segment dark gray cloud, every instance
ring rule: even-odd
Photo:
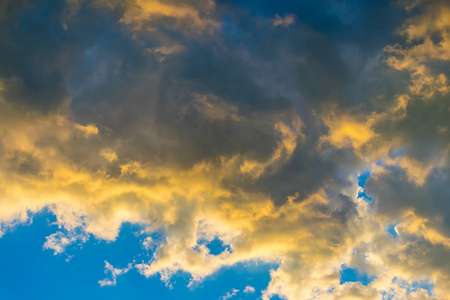
[[[324,105],[336,103],[343,108],[356,106],[365,111],[379,108],[396,94],[407,89],[404,74],[391,70],[384,62],[383,47],[400,40],[394,33],[406,16],[401,8],[387,1],[369,1],[357,3],[351,1],[266,3],[257,7],[238,2],[217,2],[215,19],[222,22],[216,31],[190,35],[182,34],[166,21],[158,20],[158,30],[132,35],[128,26],[119,21],[126,9],[118,5],[112,11],[83,1],[75,11],[68,15],[69,6],[62,1],[43,1],[18,4],[7,3],[8,17],[2,19],[2,78],[17,78],[17,88],[11,90],[8,98],[43,109],[56,108],[68,97],[72,97],[71,107],[75,117],[85,123],[95,122],[109,141],[120,141],[117,151],[124,156],[142,161],[173,161],[189,167],[202,160],[213,160],[219,157],[243,154],[255,159],[268,159],[279,140],[273,123],[283,118],[289,120],[294,112],[300,115],[305,125],[302,130],[304,135],[288,164],[254,181],[238,185],[271,194],[277,203],[283,203],[287,196],[299,192],[304,198],[325,185],[346,185],[348,176],[362,161],[353,153],[327,146],[317,151],[320,136],[328,131],[311,113],[320,112]],[[437,126],[446,127],[444,113],[436,124],[418,125],[416,115],[424,111],[431,116],[435,110],[445,113],[445,107],[424,109],[418,104],[408,108],[408,119],[390,125],[381,124],[379,130],[385,136],[403,134],[408,153],[420,159],[433,153],[432,147],[440,143],[439,150],[446,146],[441,134],[429,135],[430,130]],[[237,111],[239,122],[230,118],[212,119],[200,111],[195,104],[197,94],[213,95]],[[177,42],[184,48],[180,53],[169,55],[161,62],[151,50],[168,42]],[[274,27],[271,20],[277,13],[282,16],[288,13],[296,15],[295,22],[287,27]],[[416,146],[422,143],[429,144],[431,148]]]
[[[365,187],[368,195],[374,199],[372,204],[373,208],[389,216],[395,220],[401,218],[404,211],[412,208],[416,214],[432,220],[437,217],[442,219],[446,233],[450,234],[450,205],[448,201],[450,195],[450,191],[448,187],[449,177],[449,169],[440,170],[442,169],[432,171],[427,180],[423,186],[418,186],[409,180],[404,170],[393,167],[389,169],[388,173],[376,178],[369,179]]]
[[[275,4],[267,8],[267,13],[231,3],[217,3],[217,19],[224,18],[220,28],[212,34],[207,33],[187,37],[161,28],[157,33],[143,33],[137,38],[132,38],[125,25],[102,26],[105,20],[94,25],[94,32],[103,32],[86,46],[70,73],[69,90],[73,97],[71,106],[76,117],[86,123],[93,121],[112,132],[111,139],[120,138],[123,142],[118,150],[122,155],[143,161],[175,161],[188,167],[200,161],[241,154],[257,159],[264,159],[270,156],[279,138],[274,128],[274,122],[281,118],[289,119],[294,111],[306,122],[303,131],[307,139],[302,141],[288,164],[253,183],[242,183],[245,187],[270,193],[277,203],[283,203],[287,196],[299,191],[304,198],[326,184],[347,184],[347,176],[360,160],[348,151],[329,149],[317,150],[319,137],[326,133],[326,128],[320,125],[311,114],[312,110],[320,110],[325,103],[338,103],[345,106],[363,105],[367,109],[372,106],[373,92],[383,86],[383,94],[399,87],[393,79],[374,77],[384,71],[387,77],[392,74],[381,58],[383,48],[393,37],[392,31],[401,21],[388,3],[377,4],[371,2],[357,7],[353,4],[338,3],[328,10],[323,10],[324,5],[292,4],[278,9]],[[196,109],[194,94],[213,95],[228,105],[236,107],[237,113],[242,120],[237,122],[231,118],[212,120]],[[164,42],[168,37],[185,47],[181,53],[167,56],[162,62],[149,51]],[[297,14],[297,22],[286,28],[272,26],[272,12]],[[372,26],[382,12],[389,13],[389,19],[380,26]],[[309,15],[324,14],[314,19]]]

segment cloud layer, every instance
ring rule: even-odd
[[[140,225],[144,239],[142,252],[152,251],[150,261],[134,261],[121,270],[104,261],[112,277],[99,281],[100,286],[115,285],[121,275],[133,269],[148,277],[159,274],[170,287],[172,275],[179,271],[188,272],[194,285],[223,267],[252,260],[278,263],[261,299],[276,295],[289,299],[444,299],[450,292],[450,283],[449,126],[450,7],[446,1],[407,1],[387,3],[380,1],[317,1],[271,2],[256,8],[243,1],[57,0],[31,1],[3,1],[0,8],[0,234],[13,234],[14,227],[31,221],[32,215],[46,208],[56,216],[60,230],[49,236],[43,247],[60,255],[72,244],[94,239],[115,241],[124,222]],[[342,266],[354,268],[374,279],[368,284],[341,281]],[[226,250],[214,255],[208,244],[218,239]],[[239,291],[233,288],[222,299],[234,297]],[[371,178],[361,184],[361,175],[369,172]],[[249,285],[242,293],[256,292]],[[151,238],[157,232],[164,238]]]

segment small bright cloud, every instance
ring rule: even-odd
[[[243,292],[246,293],[253,293],[255,292],[255,288],[251,286],[246,286]]]
[[[100,155],[110,162],[116,161],[118,157],[116,153],[110,148],[106,148],[100,151]]]
[[[293,14],[287,14],[283,17],[279,16],[281,15],[276,14],[275,18],[273,20],[273,24],[275,27],[280,26],[287,27],[295,23],[295,17],[297,17]]]
[[[78,234],[68,233],[66,234],[62,232],[56,232],[56,233],[49,235],[51,236],[46,237],[46,241],[42,247],[46,250],[53,250],[55,255],[62,253],[65,251],[66,247],[78,241],[83,243],[87,241],[88,237],[87,235],[82,234]]]
[[[227,293],[226,295],[220,297],[219,299],[222,300],[226,300],[231,298],[235,296],[239,291],[239,290],[234,288],[228,292]]]
[[[106,278],[102,280],[98,281],[98,282],[101,287],[108,286],[115,286],[116,284],[117,276],[119,276],[128,272],[132,267],[131,263],[125,268],[121,269],[117,268],[114,268],[111,264],[106,261],[105,262],[105,273],[111,273],[111,279]]]

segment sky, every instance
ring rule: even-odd
[[[297,0],[293,1],[187,0],[0,0],[0,299],[229,299],[292,300],[315,299],[449,299],[450,285],[450,2],[445,0]]]

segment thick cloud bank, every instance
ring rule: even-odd
[[[170,286],[172,275],[179,271],[189,272],[192,286],[223,267],[251,260],[279,263],[261,297],[266,300],[276,295],[288,299],[446,299],[450,293],[450,82],[450,4],[446,1],[419,0],[397,1],[248,1],[176,0],[5,0],[0,5],[0,235],[13,234],[15,226],[29,222],[34,214],[46,208],[56,216],[60,230],[48,236],[43,248],[63,254],[70,245],[93,239],[115,241],[124,222],[142,227],[142,252],[153,251],[151,260],[133,261],[123,270],[104,262],[111,277],[98,281],[101,286],[115,285],[123,274],[133,269],[148,277],[158,275]],[[343,265],[368,275],[370,283],[340,282]],[[207,244],[217,239],[226,247],[220,254],[212,253]],[[222,299],[256,291],[250,285],[243,292],[233,288]],[[157,232],[162,238],[151,238]]]

